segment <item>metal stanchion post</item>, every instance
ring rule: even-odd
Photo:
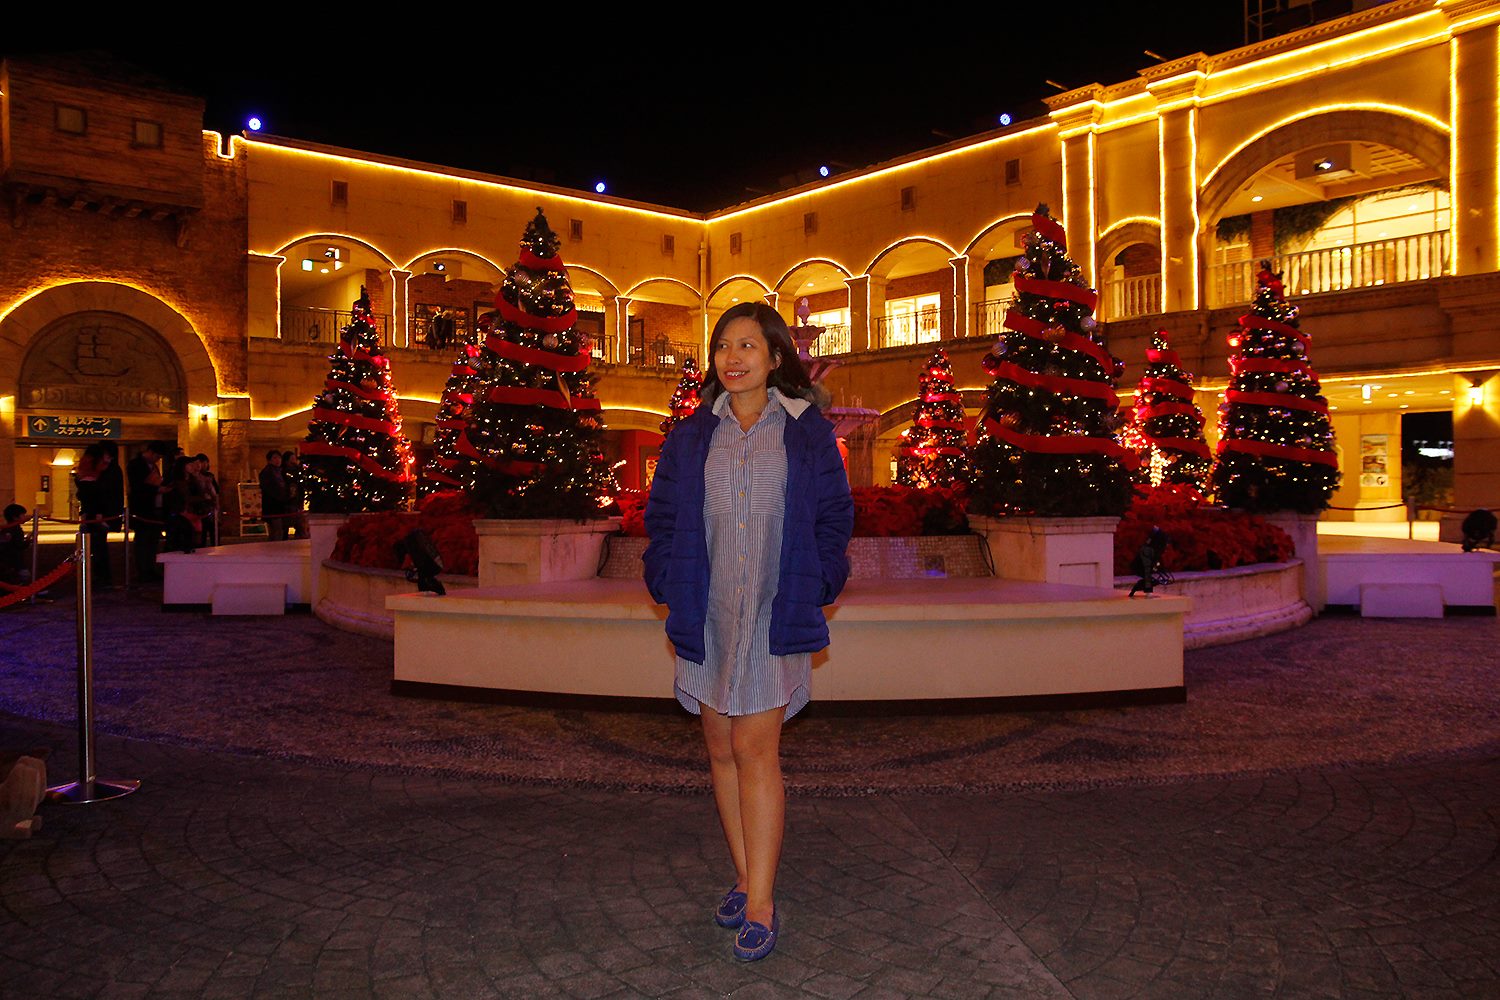
[[[77,597],[78,743],[79,781],[47,789],[49,800],[72,804],[83,804],[116,798],[138,790],[141,783],[137,780],[101,780],[96,777],[93,726],[94,708],[92,674],[92,578],[90,563],[90,537],[81,526],[76,557]]]
[[[31,578],[29,582],[34,583],[39,579],[39,550],[40,540],[39,535],[40,507],[33,508],[31,543]],[[38,594],[32,594],[30,601],[34,606],[38,600]]]
[[[133,559],[132,555],[131,534],[132,529],[130,509],[128,503],[124,508],[122,524],[122,543],[124,547],[124,590],[128,594],[131,587]]]

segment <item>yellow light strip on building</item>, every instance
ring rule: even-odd
[[[263,256],[285,256],[291,249],[304,242],[329,242],[342,240],[355,244],[375,254],[386,267],[398,268],[396,262],[379,248],[358,237],[346,234],[323,232],[308,233],[291,240],[273,252],[268,253],[251,250],[251,252]]]
[[[1455,37],[1449,40],[1449,118],[1452,128],[1451,136],[1449,189],[1454,195],[1459,192],[1458,182],[1460,158],[1459,153],[1460,133],[1458,127],[1458,87],[1457,83],[1458,39]],[[1458,248],[1463,246],[1460,236],[1460,230],[1462,211],[1450,210],[1449,218],[1454,260],[1453,265],[1456,273],[1458,269]]]
[[[1108,234],[1127,225],[1138,223],[1152,225],[1160,229],[1162,225],[1161,219],[1147,216],[1129,216],[1121,219],[1113,223],[1097,235],[1101,242]]]
[[[1095,163],[1097,151],[1097,133],[1091,129],[1087,138],[1088,166],[1088,221],[1087,225],[1088,279],[1090,286],[1096,286],[1098,282],[1096,253],[1097,241],[1095,234],[1097,229],[1096,206],[1096,176]]]
[[[771,289],[778,289],[799,269],[812,264],[826,264],[839,272],[844,279],[851,276],[849,269],[829,258],[807,258],[799,262],[786,271]]]
[[[763,294],[770,294],[773,288],[767,285],[759,279],[746,273],[737,273],[722,280],[713,288],[705,299],[710,302],[726,285],[736,281],[744,281],[749,282],[757,286]]]
[[[1032,213],[1018,213],[1000,218],[984,226],[979,233],[964,250],[964,255],[972,255],[981,240],[992,231],[1002,226],[1016,222],[1029,222]]]
[[[1162,221],[1162,226],[1160,239],[1162,254],[1162,261],[1160,283],[1160,301],[1162,309],[1170,309],[1167,283],[1168,265],[1166,241],[1168,237],[1165,224],[1167,216],[1167,196],[1165,179],[1166,169],[1165,138],[1165,120],[1159,117],[1157,121],[1158,141],[1158,177],[1159,211]],[[1197,192],[1194,192],[1194,200],[1197,200]]]
[[[953,307],[954,319],[953,334],[955,338],[965,337],[967,333],[966,315],[969,304],[968,254],[961,254],[948,261],[954,272],[954,300]],[[962,296],[960,301],[960,289],[959,282],[962,277]]]
[[[951,259],[959,253],[950,247],[943,241],[929,235],[923,234],[905,237],[895,241],[877,253],[864,270],[864,274],[872,274],[875,266],[883,257],[902,245],[914,243],[922,243],[931,244],[943,251],[947,258]]]
[[[632,298],[636,297],[636,293],[645,286],[657,282],[665,282],[681,286],[689,291],[701,302],[703,297],[701,292],[680,279],[667,276],[655,276],[641,280],[622,294]]]
[[[459,181],[532,197],[543,196],[594,207],[678,222],[701,222],[705,218],[700,214],[639,207],[542,186],[530,187],[465,172],[447,172],[411,163],[395,163],[352,155],[355,151],[332,152],[269,141],[265,138],[247,139],[253,145],[298,157],[325,160],[438,179],[447,182]]]
[[[213,137],[214,154],[218,159],[233,160],[236,154],[236,143],[239,137],[235,135],[231,135],[228,142],[229,152],[227,156],[219,151],[225,146],[225,140],[223,134],[215,130],[204,129],[203,135]]]
[[[1190,241],[1190,273],[1192,277],[1191,300],[1191,309],[1196,310],[1200,308],[1199,242],[1201,237],[1201,221],[1198,210],[1199,199],[1198,194],[1200,189],[1197,183],[1198,156],[1196,122],[1199,111],[1196,107],[1188,110],[1189,148],[1188,164],[1189,172],[1189,190],[1193,194],[1189,199],[1192,223],[1192,237]]]
[[[401,269],[418,273],[413,270],[415,264],[424,258],[437,255],[448,254],[456,254],[472,257],[497,270],[503,275],[506,267],[497,264],[481,254],[474,251],[453,247],[448,247],[430,250],[417,255]],[[423,273],[437,273],[435,272],[419,272]]]
[[[1316,106],[1294,114],[1260,130],[1242,142],[1224,157],[1219,162],[1206,176],[1199,187],[1199,191],[1206,187],[1223,167],[1256,141],[1284,126],[1326,113],[1353,110],[1377,110],[1425,123],[1446,135],[1451,133],[1449,125],[1427,114],[1407,107],[1379,102],[1353,102],[1342,104]]]
[[[821,195],[851,185],[874,180],[893,173],[920,167],[961,155],[976,153],[990,147],[1056,128],[1055,124],[1048,122],[1034,127],[980,141],[973,144],[896,164],[805,190],[801,190],[777,197],[770,201],[721,214],[713,213],[708,215],[707,222],[713,224],[727,221],[748,214],[771,208],[793,199]]]
[[[1251,82],[1239,87],[1206,95],[1201,99],[1203,103],[1216,103],[1253,90],[1263,90],[1310,76],[1351,67],[1385,58],[1403,51],[1444,41],[1450,36],[1447,30],[1400,43],[1381,49],[1318,65],[1311,68],[1271,78],[1260,77]],[[1286,54],[1292,56],[1304,56],[1308,50],[1302,49]]]

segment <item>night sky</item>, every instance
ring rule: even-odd
[[[603,179],[611,195],[699,210],[723,207],[796,183],[793,175],[825,163],[845,171],[995,127],[1002,111],[1019,121],[1044,113],[1049,79],[1067,87],[1124,81],[1152,62],[1145,49],[1169,59],[1197,51],[1217,53],[1243,44],[1242,3],[1168,0],[1152,6],[1118,4],[1102,16],[1085,4],[991,5],[983,15],[966,6],[914,5],[899,13],[872,15],[864,10],[737,9],[726,12],[745,21],[742,35],[728,42],[691,27],[725,8],[695,8],[604,23],[567,5],[502,17],[447,5],[428,18],[404,14],[389,23],[351,37],[344,26],[356,8],[342,8],[338,22],[244,23],[240,31],[186,43],[151,25],[129,24],[91,35],[115,55],[206,99],[206,128],[238,133],[251,113],[262,116],[268,133],[583,189]],[[56,33],[21,29],[5,42],[6,55],[63,51],[57,46],[29,43]],[[963,10],[939,27],[926,11]],[[258,9],[236,7],[238,17]]]

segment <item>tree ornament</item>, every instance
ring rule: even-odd
[[[541,342],[543,347],[549,349],[555,349],[558,345],[559,341],[558,336],[554,333],[547,333],[542,338]]]

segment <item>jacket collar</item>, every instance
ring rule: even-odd
[[[780,405],[793,420],[800,418],[807,409],[811,406],[810,402],[802,398],[785,395],[773,386],[768,388],[768,396],[771,401]],[[713,400],[712,411],[714,415],[722,418],[730,404],[730,393],[722,392]]]

